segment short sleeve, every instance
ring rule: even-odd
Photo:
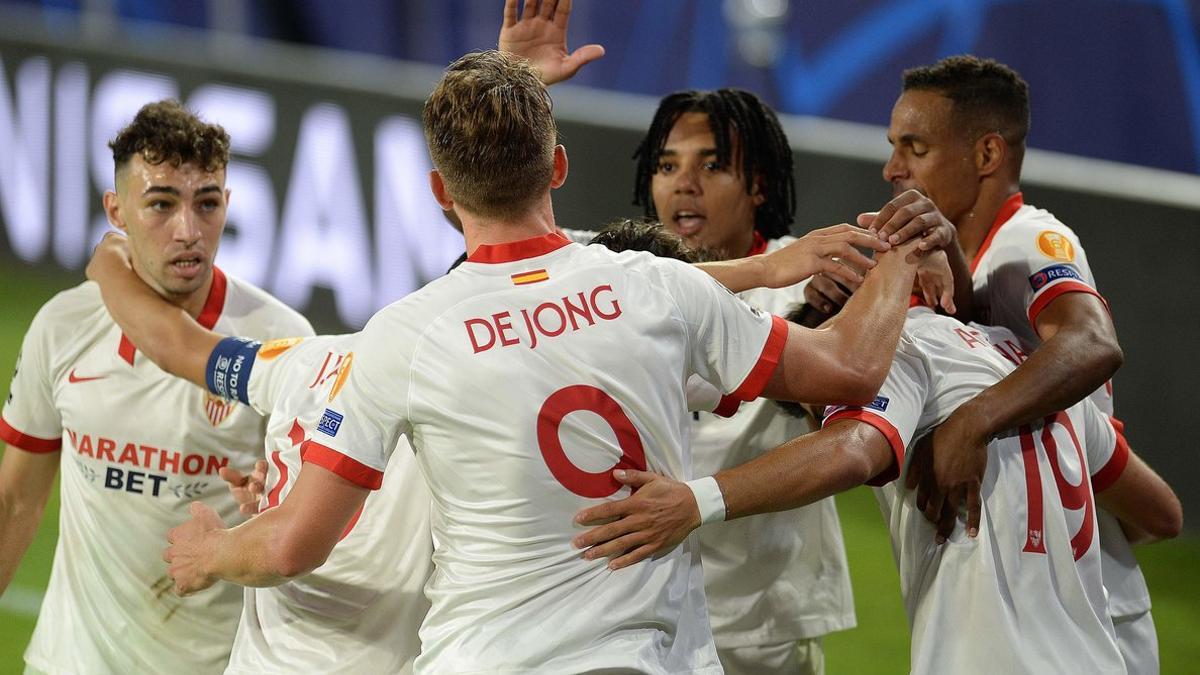
[[[661,260],[664,279],[681,314],[690,343],[689,353],[691,372],[716,386],[721,392],[741,401],[749,401],[758,397],[774,372],[787,339],[788,323],[781,318],[751,307],[706,274],[678,261]]]
[[[869,486],[882,486],[898,478],[904,462],[906,448],[911,443],[919,425],[930,385],[930,377],[924,363],[920,358],[902,351],[897,351],[886,379],[878,394],[870,404],[863,406],[832,406],[826,409],[823,426],[842,420],[856,420],[874,427],[888,440],[895,456],[895,462],[884,472],[867,482]]]
[[[311,413],[313,434],[302,450],[302,461],[317,464],[363,487],[378,489],[382,483],[383,470],[402,433],[408,429],[407,406],[409,352],[400,346],[411,348],[407,341],[397,340],[396,336],[402,333],[396,325],[395,316],[390,310],[403,305],[394,305],[376,316],[360,333],[347,337],[342,346],[347,361],[337,376],[342,381]]]
[[[1083,411],[1084,431],[1084,446],[1090,471],[1093,490],[1098,493],[1110,487],[1122,474],[1128,462],[1130,450],[1124,437],[1114,425],[1113,420],[1102,412],[1087,398],[1076,405]]]
[[[9,394],[0,417],[0,439],[9,445],[26,451],[41,453],[61,450],[62,420],[54,400],[50,358],[52,352],[46,327],[45,310],[36,316],[24,338],[10,386]]]
[[[695,412],[710,412],[722,417],[730,417],[738,411],[741,401],[732,396],[723,394],[713,385],[698,376],[693,375],[686,382],[685,391],[687,399],[688,410]]]
[[[1039,227],[1020,234],[1018,239],[995,253],[1002,258],[995,267],[991,282],[998,285],[1002,292],[993,296],[1007,299],[1011,302],[1021,302],[1023,306],[1004,313],[1014,317],[1025,315],[1033,331],[1036,335],[1038,315],[1054,300],[1068,293],[1087,293],[1105,301],[1097,290],[1085,253],[1073,232],[1055,221],[1050,221]]]

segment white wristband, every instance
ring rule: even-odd
[[[701,518],[701,524],[724,521],[726,517],[726,507],[722,493],[718,484],[714,477],[709,476],[688,481],[685,483],[692,491],[697,503]]]

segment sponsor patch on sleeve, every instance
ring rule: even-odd
[[[327,408],[318,424],[317,431],[325,434],[331,437],[336,437],[341,424],[344,418],[343,415],[336,412],[331,409]]]
[[[1029,277],[1029,281],[1032,289],[1036,292],[1052,282],[1061,279],[1072,279],[1083,282],[1082,278],[1077,270],[1072,265],[1061,264],[1045,267]]]
[[[886,411],[890,402],[889,398],[882,396],[877,396],[865,408],[872,409],[882,412]]]
[[[1040,233],[1037,239],[1037,244],[1040,251],[1049,258],[1066,262],[1073,262],[1075,255],[1073,244],[1064,234],[1050,230],[1045,230]]]

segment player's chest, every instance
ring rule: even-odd
[[[52,375],[54,398],[63,423],[63,451],[99,478],[124,485],[137,476],[146,485],[163,485],[179,479],[215,480],[220,467],[232,463],[240,467],[251,463],[261,448],[262,419],[249,407],[220,399],[195,386],[161,371],[142,354],[134,354],[132,363],[118,352],[114,340],[99,340],[96,344],[73,355],[69,362],[60,363]]]

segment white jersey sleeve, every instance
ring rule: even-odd
[[[691,372],[716,386],[721,392],[741,401],[749,401],[757,398],[773,373],[787,339],[788,325],[785,320],[749,306],[705,273],[679,261],[664,260],[663,277],[686,324],[685,329],[696,349],[689,350]]]
[[[902,341],[901,348],[897,350],[891,368],[879,393],[871,403],[865,406],[830,406],[825,413],[824,426],[840,420],[853,419],[870,425],[878,430],[888,441],[895,455],[895,463],[881,474],[868,481],[869,486],[882,486],[898,478],[904,465],[905,450],[911,442],[922,421],[922,415],[931,386],[931,378],[926,364],[914,351],[905,349],[906,344]]]
[[[1103,299],[1099,293],[1084,250],[1076,234],[1046,211],[1026,205],[1021,207],[996,235],[983,265],[989,287],[991,316],[988,322],[1012,327],[1027,320],[1031,332],[1036,336],[1038,315],[1055,299],[1067,293],[1082,292]]]
[[[30,452],[52,452],[60,450],[63,425],[60,414],[55,403],[52,385],[54,378],[50,361],[56,345],[52,323],[47,318],[53,307],[62,304],[61,296],[43,307],[35,317],[24,338],[0,421],[0,439],[9,445]],[[72,380],[89,375],[77,376],[73,371],[69,376]]]
[[[1082,411],[1084,423],[1083,427],[1084,443],[1094,493],[1099,493],[1111,486],[1122,474],[1128,463],[1130,450],[1124,436],[1116,431],[1111,418],[1103,413],[1088,398],[1075,405]]]

